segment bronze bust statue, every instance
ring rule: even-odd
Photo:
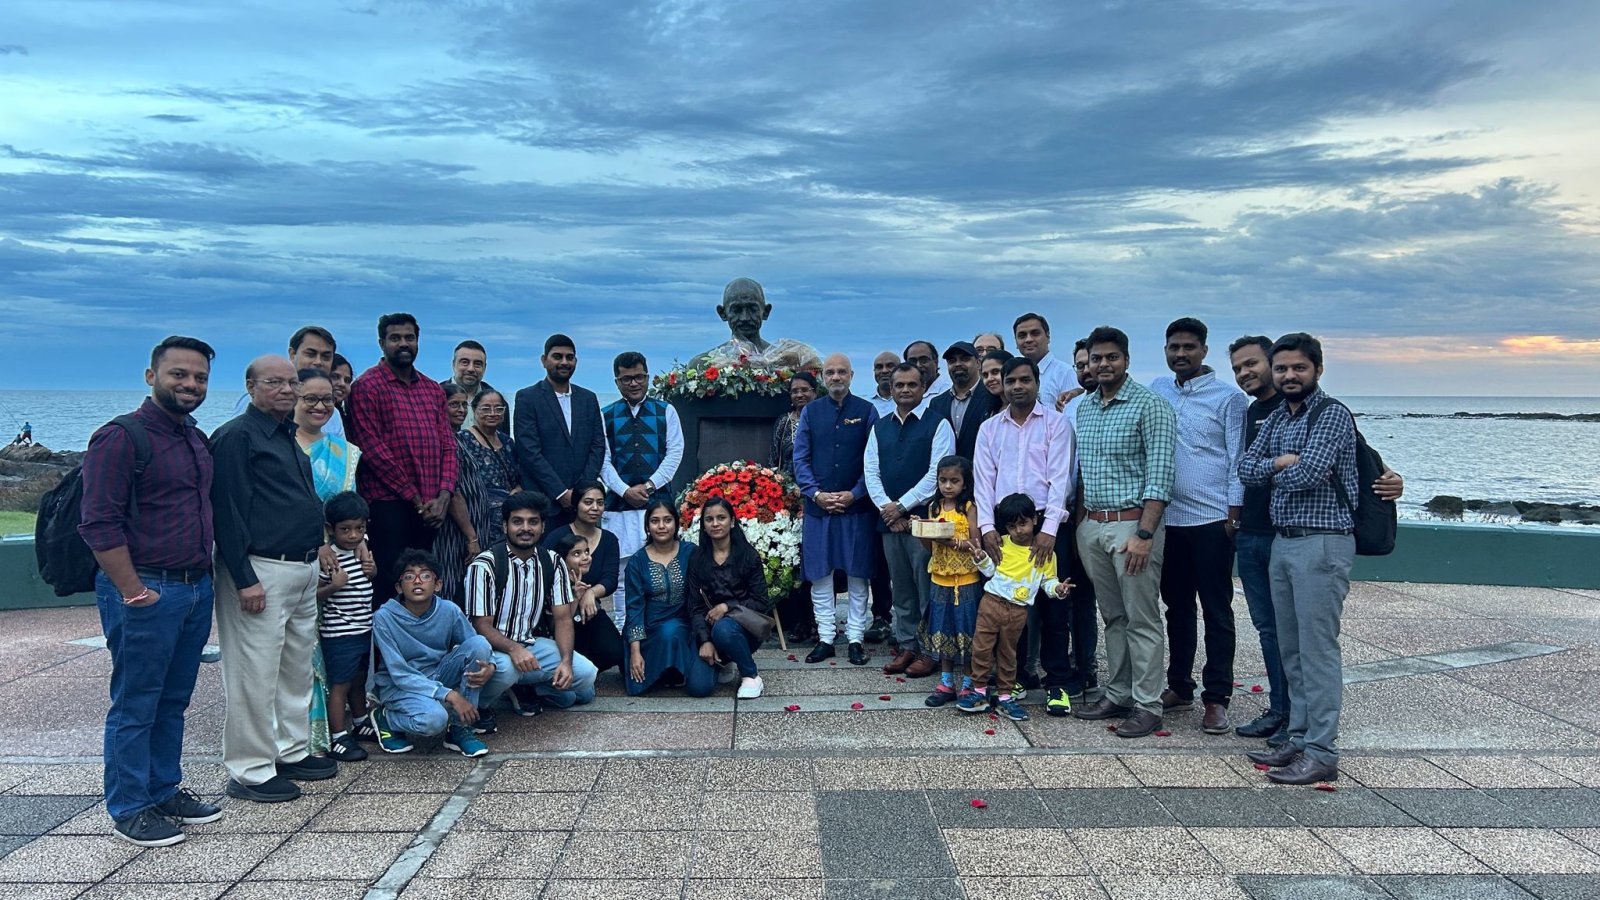
[[[740,277],[730,281],[724,289],[722,301],[716,308],[719,317],[728,324],[731,335],[730,340],[691,359],[691,365],[729,365],[745,357],[751,364],[772,368],[819,369],[821,362],[816,350],[803,342],[787,339],[769,342],[762,337],[761,328],[773,309],[766,300],[762,286],[752,279]]]

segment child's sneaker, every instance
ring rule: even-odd
[[[443,744],[447,749],[454,750],[469,758],[481,757],[489,752],[486,744],[474,734],[470,727],[457,724],[451,724],[448,729]]]
[[[368,715],[358,722],[352,722],[349,732],[357,741],[375,743],[379,742],[379,736],[373,721],[370,711]]]
[[[925,700],[925,706],[937,708],[958,699],[958,693],[954,687],[941,683],[936,685],[933,691]]]
[[[1000,714],[1014,721],[1027,721],[1031,716],[1016,702],[1018,698],[1014,697],[998,701],[995,705],[995,710]]]
[[[1022,681],[1015,681],[1011,693],[1013,699],[1019,702],[1027,697],[1027,689]]]
[[[956,702],[958,710],[964,713],[975,713],[987,711],[989,705],[987,694],[974,689],[970,689],[961,692]]]
[[[384,752],[394,754],[401,754],[409,752],[413,749],[413,745],[404,735],[390,730],[384,710],[376,707],[370,714],[370,721],[377,734],[379,746]]]
[[[342,763],[361,761],[368,759],[368,753],[360,747],[355,736],[350,733],[345,733],[336,738],[332,739],[327,753],[328,757]]]

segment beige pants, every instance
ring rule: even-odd
[[[1138,521],[1100,523],[1086,518],[1077,529],[1077,548],[1086,571],[1093,583],[1096,600],[1105,626],[1103,644],[1107,661],[1106,698],[1120,706],[1133,706],[1159,716],[1164,712],[1159,698],[1165,682],[1164,622],[1159,593],[1166,527],[1156,528],[1147,566],[1140,574],[1131,577],[1125,571],[1126,554],[1118,551],[1139,528]]]
[[[312,653],[317,641],[316,564],[285,562],[250,556],[250,562],[266,594],[265,609],[259,613],[244,613],[239,608],[238,589],[220,558],[215,569],[217,629],[222,650],[222,673],[227,702],[222,740],[224,761],[230,777],[244,785],[259,785],[275,776],[277,761],[297,762],[307,756],[312,679]]]

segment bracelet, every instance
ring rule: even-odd
[[[149,590],[147,586],[138,594],[134,596],[122,598],[122,602],[126,605],[131,605],[146,600],[149,595]]]

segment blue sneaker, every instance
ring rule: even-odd
[[[956,702],[957,709],[964,713],[977,713],[987,711],[989,704],[987,694],[974,689],[970,689],[961,692]]]
[[[998,713],[1014,721],[1026,721],[1030,718],[1029,714],[1018,704],[1015,697],[999,701],[995,704],[995,708]]]
[[[443,744],[446,748],[460,752],[464,756],[470,758],[481,757],[489,752],[487,745],[475,735],[470,727],[457,724],[451,724],[448,729]]]
[[[387,722],[385,711],[381,708],[375,708],[370,714],[370,721],[378,737],[378,743],[383,752],[394,754],[401,754],[409,752],[414,748],[411,742],[402,734],[392,731]]]

